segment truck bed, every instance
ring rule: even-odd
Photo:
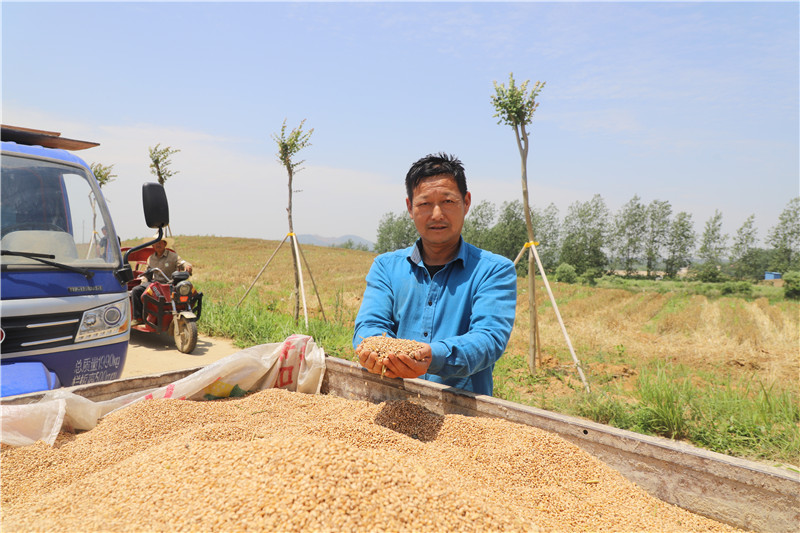
[[[376,403],[393,400],[410,400],[436,413],[494,417],[547,430],[558,435],[605,462],[655,497],[693,512],[746,530],[770,532],[797,531],[800,520],[800,474],[795,471],[706,451],[684,443],[639,434],[588,421],[498,399],[453,389],[421,379],[404,380],[384,378],[367,372],[353,362],[326,356],[326,369],[320,393]],[[96,401],[111,399],[128,393],[159,387],[187,376],[200,369],[196,368],[70,388],[72,392]],[[5,398],[2,403],[32,403],[42,397],[41,393]]]

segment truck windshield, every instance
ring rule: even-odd
[[[105,203],[88,170],[82,167],[5,153],[2,158],[2,171],[0,175],[0,249],[21,254],[3,254],[2,261],[4,267],[13,265],[26,267],[49,268],[53,266],[34,259],[30,254],[47,254],[48,259],[63,264],[81,268],[115,267],[121,262],[119,248]]]

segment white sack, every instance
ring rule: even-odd
[[[2,443],[14,446],[22,446],[32,444],[40,440],[52,446],[63,424],[66,410],[66,400],[59,400],[41,401],[35,404],[17,405],[3,405],[0,414],[0,418],[2,425]]]
[[[181,399],[198,400],[228,397],[235,391],[250,391],[277,388],[318,395],[321,387],[325,369],[325,351],[315,343],[312,337],[304,335],[292,335],[283,342],[258,345],[237,352],[219,360],[181,379],[158,388],[126,394],[112,399],[96,402],[63,389],[48,391],[37,403],[21,405],[0,405],[2,417],[2,443],[14,446],[28,445],[41,440],[52,446],[59,431],[64,427],[76,430],[88,430],[94,427],[102,416],[137,401],[152,399]]]

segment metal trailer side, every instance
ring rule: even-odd
[[[394,400],[410,400],[436,413],[495,417],[543,429],[555,433],[606,463],[655,497],[693,512],[743,529],[761,532],[791,532],[800,529],[800,473],[700,449],[684,443],[640,434],[487,396],[478,395],[418,379],[406,380],[383,378],[365,371],[357,363],[326,356],[326,370],[321,393],[340,397],[377,403]],[[158,387],[184,377],[200,369],[196,368],[166,373],[126,379],[70,388],[72,392],[96,401],[106,400],[128,393]],[[5,398],[2,403],[30,403],[42,398],[41,393]]]

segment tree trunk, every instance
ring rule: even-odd
[[[294,300],[294,312],[293,312],[295,324],[299,323],[299,312],[300,304],[299,300],[300,296],[300,281],[298,267],[298,259],[295,246],[291,246],[295,281]],[[289,233],[294,235],[292,215],[292,197],[293,175],[291,167],[289,165],[288,170],[289,178],[288,180],[289,196],[287,211],[288,215]]]
[[[530,373],[534,375],[541,361],[538,325],[538,317],[536,303],[535,273],[536,269],[534,254],[529,250],[528,259],[528,286],[529,312],[531,328],[529,334],[529,349],[528,364]],[[515,128],[518,146],[521,157],[522,191],[523,195],[523,204],[529,243],[534,242],[534,234],[530,209],[527,181],[527,171],[528,137],[524,125],[520,125],[521,135],[519,130]]]

